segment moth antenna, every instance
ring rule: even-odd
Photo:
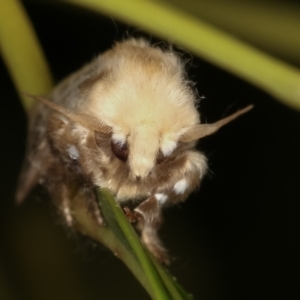
[[[89,129],[104,133],[108,133],[107,134],[112,132],[112,128],[104,123],[96,117],[84,114],[77,114],[72,112],[61,106],[42,97],[32,95],[25,93],[25,95],[41,102],[50,108],[62,114],[74,122],[79,124]]]
[[[219,130],[220,128],[230,122],[249,111],[254,107],[254,105],[250,105],[240,110],[233,114],[214,123],[210,124],[200,124],[193,127],[191,129],[184,133],[179,137],[179,141],[182,142],[188,142],[197,140],[204,137],[212,134]]]

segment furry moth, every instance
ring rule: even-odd
[[[167,252],[160,241],[157,232],[162,221],[162,208],[183,202],[192,191],[196,189],[207,170],[207,161],[204,154],[195,150],[195,145],[198,140],[217,131],[221,127],[253,108],[249,106],[213,124],[201,124],[199,114],[196,108],[196,97],[186,77],[183,62],[174,52],[160,49],[152,46],[143,39],[129,39],[118,43],[112,48],[78,71],[72,74],[55,87],[51,93],[45,97],[35,97],[38,101],[30,119],[28,149],[16,196],[18,204],[22,202],[32,187],[39,183],[44,184],[67,224],[71,227],[74,222],[70,205],[72,198],[68,185],[73,182],[80,186],[85,197],[87,207],[98,222],[99,226],[103,223],[92,188],[96,186],[108,188],[123,207],[130,219],[135,221],[143,243],[161,261],[168,262]],[[126,204],[131,203],[131,209]]]

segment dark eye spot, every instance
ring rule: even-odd
[[[158,164],[162,163],[165,159],[165,158],[164,154],[160,151],[159,151],[157,156],[156,159],[156,163]]]
[[[112,140],[111,141],[111,148],[113,153],[116,157],[122,161],[126,161],[128,157],[128,147],[126,143],[123,145]]]

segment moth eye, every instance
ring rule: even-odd
[[[160,150],[156,158],[156,163],[158,164],[162,163],[165,159],[165,156],[164,155]]]
[[[111,140],[111,148],[113,153],[116,157],[122,161],[126,161],[128,157],[128,147],[126,143],[122,145],[122,144],[119,143],[114,141],[115,140]]]

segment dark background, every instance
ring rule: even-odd
[[[300,299],[299,282],[298,245],[299,233],[299,194],[300,146],[299,141],[300,115],[249,84],[204,61],[186,53],[184,57],[193,59],[186,65],[190,78],[197,83],[199,95],[206,97],[201,102],[200,110],[205,121],[212,122],[251,103],[255,104],[254,110],[226,127],[216,134],[200,141],[198,147],[208,155],[210,171],[203,182],[201,189],[190,197],[186,203],[166,211],[161,236],[175,260],[169,269],[187,291],[193,294],[196,299]],[[0,295],[5,295],[1,299],[43,300],[48,299],[149,299],[146,293],[122,263],[102,246],[73,235],[63,228],[41,191],[35,191],[22,207],[16,207],[13,202],[14,191],[25,148],[26,134],[26,117],[4,65],[0,60],[0,76],[1,94],[0,109],[1,147],[0,164],[1,172],[0,229]],[[71,73],[99,53],[111,47],[114,41],[129,36],[148,36],[140,30],[106,17],[66,5],[43,4],[25,0],[25,6],[33,22],[56,81]],[[159,40],[150,37],[154,43]]]

